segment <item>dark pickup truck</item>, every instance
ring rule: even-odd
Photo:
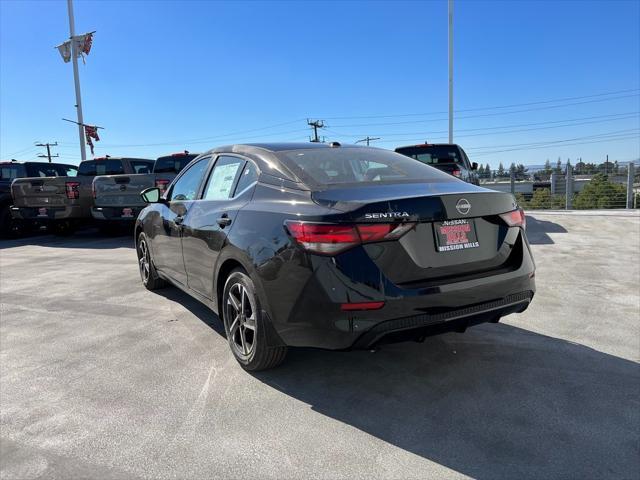
[[[5,237],[17,235],[26,227],[31,227],[24,222],[13,218],[11,214],[12,197],[11,194],[11,185],[14,180],[27,177],[33,177],[34,182],[38,182],[42,177],[75,177],[77,174],[77,166],[60,163],[4,161],[0,163],[0,236]]]
[[[81,162],[78,168],[78,176],[72,179],[56,177],[34,178],[26,178],[15,180],[12,185],[13,205],[10,210],[14,218],[25,220],[39,220],[47,223],[52,226],[55,233],[62,234],[69,234],[81,223],[91,219],[91,209],[93,205],[92,184],[94,177],[104,175],[144,173],[151,171],[154,161],[149,159],[131,158],[102,157]]]
[[[200,154],[185,152],[159,157],[153,165],[153,169],[146,173],[126,175],[116,175],[96,176],[93,181],[93,191],[94,201],[91,213],[94,219],[104,223],[121,224],[134,221],[140,212],[146,205],[140,196],[141,192],[147,188],[158,187],[163,193],[175,177],[192,159]]]
[[[396,148],[395,152],[400,153],[445,172],[469,183],[479,185],[479,179],[476,171],[479,165],[475,162],[471,163],[463,149],[458,144],[432,144],[427,143],[423,144]]]

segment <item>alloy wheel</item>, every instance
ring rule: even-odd
[[[146,241],[143,237],[139,243],[138,247],[139,263],[140,272],[142,279],[145,284],[148,282],[150,274],[150,255],[148,247]]]
[[[241,357],[247,358],[254,352],[256,343],[256,329],[257,327],[255,303],[250,293],[242,283],[236,283],[231,286],[228,292],[226,303],[226,314],[225,319],[228,326],[228,333],[231,345]]]

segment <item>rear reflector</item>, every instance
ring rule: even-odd
[[[66,182],[65,185],[65,189],[66,195],[68,199],[78,199],[79,197],[79,187],[80,183],[78,182]]]
[[[379,301],[377,302],[369,302],[349,303],[345,303],[341,304],[341,310],[344,311],[369,310],[376,310],[380,309],[384,306],[385,302],[383,301]]]
[[[526,227],[526,219],[525,214],[522,208],[517,209],[500,215],[501,218],[511,227],[519,226],[525,229]]]
[[[359,244],[398,239],[413,227],[415,223],[407,223],[389,224],[385,223],[375,224],[337,224],[309,223],[293,221],[286,221],[285,224],[291,236],[307,250],[317,253],[328,254],[335,254]]]

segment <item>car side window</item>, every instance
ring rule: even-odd
[[[206,157],[201,159],[189,167],[176,181],[172,187],[171,191],[168,196],[168,201],[186,201],[195,200],[198,194],[199,187],[203,176],[207,168],[210,157]]]
[[[248,161],[247,162],[244,169],[241,174],[239,179],[235,190],[234,197],[240,194],[244,191],[250,186],[257,181],[258,177],[258,173],[257,168],[252,162]]]
[[[245,162],[244,160],[238,157],[228,156],[223,155],[218,158],[212,171],[209,177],[203,198],[205,200],[225,200],[230,198],[233,190],[233,187]]]

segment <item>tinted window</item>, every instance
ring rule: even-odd
[[[78,175],[88,176],[105,175],[124,174],[124,168],[121,160],[109,159],[103,160],[93,160],[81,162],[79,168]]]
[[[222,200],[230,198],[234,184],[244,162],[242,158],[227,156],[220,156],[216,162],[208,181],[203,199],[210,200]]]
[[[184,173],[174,184],[169,195],[169,200],[182,201],[194,200],[196,198],[201,181],[208,164],[209,156],[198,161],[189,167]]]
[[[146,174],[151,172],[153,165],[153,161],[137,160],[130,160],[131,167],[136,174]]]
[[[181,155],[161,157],[156,160],[153,171],[156,173],[179,173],[182,169],[188,165],[190,161],[194,159],[197,155]]]
[[[341,147],[342,148],[304,149],[278,152],[277,155],[284,164],[306,183],[319,186],[341,185],[353,183],[362,184],[373,184],[381,182],[409,182],[434,179],[441,181],[448,181],[449,177],[432,168],[396,153],[381,149]]]
[[[247,162],[245,167],[241,174],[236,187],[234,197],[241,193],[247,188],[257,181],[258,176],[258,172],[256,167],[252,162]]]
[[[0,165],[0,179],[5,180],[12,180],[16,178],[20,178],[25,176],[25,173],[23,165],[17,165],[19,164],[11,165],[12,164],[6,165]]]
[[[430,165],[434,165],[448,163],[456,163],[464,165],[464,162],[462,154],[459,148],[455,145],[423,145],[425,146],[404,147],[396,149],[397,152]]]
[[[46,177],[69,176],[75,176],[78,170],[74,167],[65,165],[44,163],[38,164],[39,163],[34,164],[27,164],[27,175],[30,177]],[[67,174],[71,171],[71,175]]]

